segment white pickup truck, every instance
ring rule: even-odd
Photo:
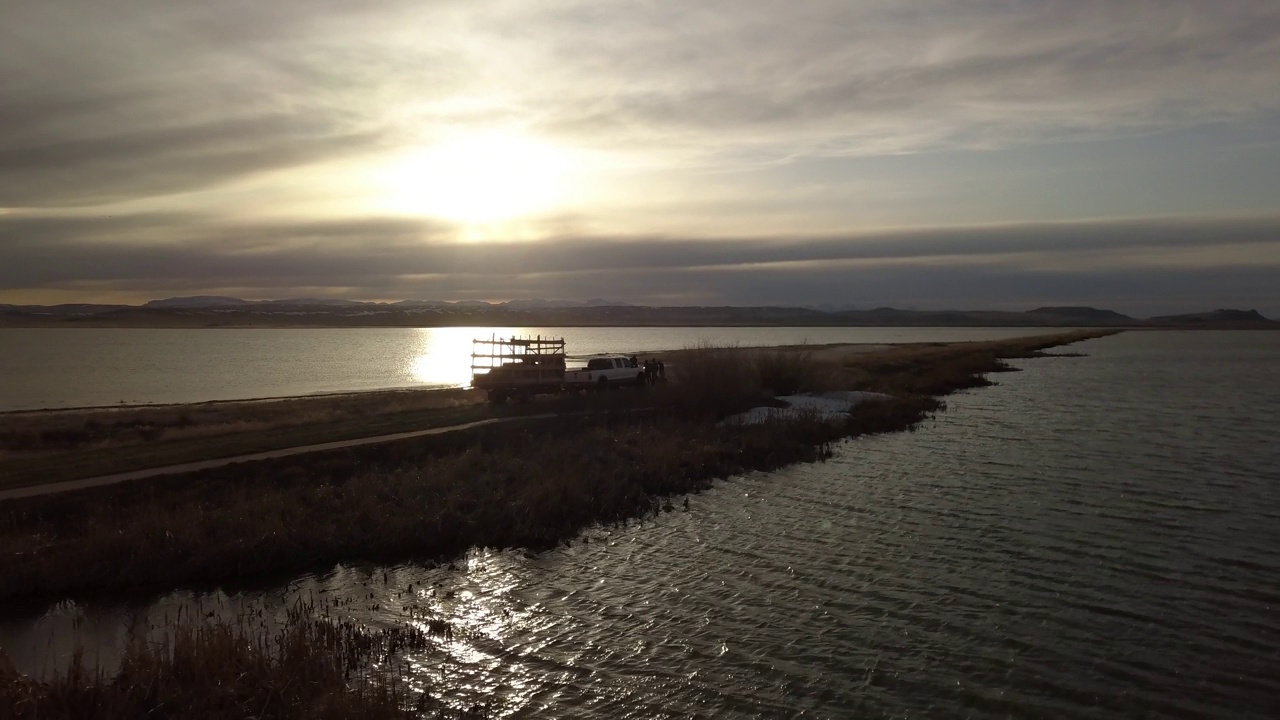
[[[644,387],[645,383],[645,375],[643,367],[632,364],[630,359],[620,356],[591,358],[585,368],[565,371],[564,382],[566,389],[607,389],[611,387],[626,386]]]

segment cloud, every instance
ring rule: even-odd
[[[858,302],[970,307],[975,302],[1005,304],[1038,291],[1068,294],[1067,287],[1082,301],[1094,291],[1123,297],[1124,283],[1113,278],[1146,278],[1131,289],[1158,305],[1225,275],[1250,277],[1253,284],[1230,288],[1235,293],[1265,287],[1263,275],[1280,271],[1280,217],[1199,220],[1166,219],[929,229],[842,236],[785,238],[607,237],[573,236],[526,242],[470,243],[453,241],[453,228],[445,224],[399,218],[374,218],[336,222],[229,223],[180,215],[144,215],[115,218],[0,217],[0,290],[91,287],[139,291],[149,288],[182,288],[202,293],[221,288],[256,288],[255,296],[281,297],[306,287],[308,294],[348,294],[354,288],[362,298],[445,297],[509,298],[536,295],[583,300],[600,294],[636,302],[695,302],[699,304],[816,303],[857,293]],[[1157,296],[1149,281],[1155,276],[1175,281]],[[1219,305],[1224,299],[1205,296],[1199,302]],[[1200,272],[1208,279],[1186,281]]]
[[[84,2],[21,4],[8,12],[0,34],[0,74],[6,78],[5,102],[0,105],[0,207],[51,207],[96,204],[199,190],[271,170],[302,166],[386,149],[398,137],[394,119],[386,115],[382,95],[419,83],[415,65],[437,62],[436,86],[416,88],[419,100],[449,88],[447,63],[423,49],[381,47],[375,34],[343,36],[342,28],[355,29],[377,13],[352,10],[360,4],[325,2],[234,3],[164,2]],[[381,7],[392,13],[405,6],[385,1]]]
[[[1280,103],[1280,6],[1261,0],[967,2],[755,2],[613,4],[572,0],[543,3],[477,2],[238,2],[69,0],[61,3],[21,3],[8,11],[0,37],[0,75],[6,78],[5,103],[0,109],[0,207],[87,204],[207,188],[271,169],[294,167],[425,139],[442,128],[480,122],[520,122],[572,142],[665,158],[666,163],[724,166],[805,155],[862,155],[1061,140],[1255,117]]]
[[[229,178],[341,156],[378,145],[379,137],[372,133],[340,132],[291,116],[228,119],[187,126],[161,128],[0,150],[0,196],[10,205],[34,207],[67,204],[96,204],[126,200],[142,195],[163,195],[203,188]]]
[[[961,147],[992,147],[1030,141],[1174,127],[1239,116],[1275,107],[1280,81],[1270,70],[1280,58],[1280,9],[1263,2],[1067,2],[806,3],[802,9],[791,3],[707,3],[675,20],[656,4],[638,14],[620,9],[591,16],[599,39],[584,45],[572,25],[560,33],[557,57],[570,64],[575,54],[604,77],[622,79],[605,95],[594,95],[590,84],[560,118],[569,133],[586,131],[665,135],[715,146],[758,143],[789,151],[859,154]]]
[[[1228,212],[1270,207],[1280,86],[1280,7],[1272,0],[919,0],[604,3],[592,0],[521,3],[505,0],[281,0],[275,2],[172,0],[69,0],[13,4],[0,27],[0,290],[66,289],[69,298],[97,293],[243,288],[271,297],[299,288],[368,297],[624,296],[639,301],[818,302],[854,287],[871,300],[970,305],[992,294],[1127,297],[1125,287],[1154,302],[1172,302],[1185,287],[1209,296],[1263,287],[1249,264],[1275,269],[1276,220],[1223,218]],[[505,125],[605,160],[600,176],[585,170],[582,206],[560,208],[581,232],[545,227],[538,242],[459,243],[465,229],[435,220],[350,216],[377,211],[333,201],[375,202],[377,164],[419,150],[442,136]],[[1053,220],[1184,213],[1205,218],[1116,222]],[[1072,146],[1069,142],[1161,133],[1161,142]],[[870,233],[858,228],[962,223],[974,226]]]

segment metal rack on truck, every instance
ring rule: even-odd
[[[564,389],[566,356],[564,338],[521,338],[517,337],[503,338],[494,336],[489,339],[473,339],[472,366],[472,386],[487,391],[489,402],[502,404],[509,398],[523,400],[537,394],[558,393]]]

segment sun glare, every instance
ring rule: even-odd
[[[548,210],[563,198],[567,158],[565,153],[550,145],[519,134],[488,133],[458,136],[435,145],[409,152],[392,162],[384,177],[390,208],[397,212],[430,216],[467,223],[491,223]]]
[[[421,344],[418,354],[410,359],[406,368],[408,376],[415,382],[424,384],[463,387],[468,385],[472,380],[471,362],[472,336],[481,336],[490,331],[486,329],[482,332],[466,327],[460,328],[435,328],[418,330]]]

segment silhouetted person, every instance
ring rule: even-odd
[[[639,362],[637,357],[633,355],[629,360],[630,367],[635,368],[639,367]]]
[[[663,361],[659,360],[657,362],[657,376],[660,381],[665,381],[665,365]]]

